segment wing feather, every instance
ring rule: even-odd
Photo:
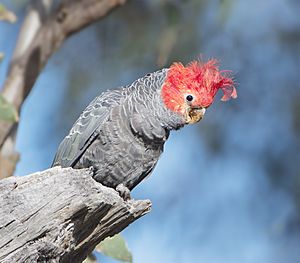
[[[106,91],[101,95],[93,100],[82,113],[78,119],[74,124],[68,135],[64,139],[59,146],[58,150],[55,156],[52,166],[73,167],[91,144],[99,135],[99,127],[108,120],[110,112],[114,105],[120,104],[122,97],[122,90]]]

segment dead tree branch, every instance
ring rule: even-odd
[[[55,167],[50,169],[23,177],[11,177],[0,181],[0,262],[82,262],[98,243],[106,238],[119,232],[138,218],[149,212],[152,203],[147,200],[140,201],[130,200],[126,202],[121,198],[115,190],[103,186],[92,179],[90,169],[76,170],[69,168]]]
[[[19,112],[23,102],[26,98],[33,86],[39,74],[50,57],[62,44],[67,37],[96,21],[102,18],[115,8],[125,3],[127,0],[62,0],[58,6],[53,5],[52,0],[36,0],[29,10],[22,26],[10,66],[8,74],[2,90],[2,93],[6,100],[12,103]],[[0,121],[0,179],[9,176],[13,173],[16,161],[18,157],[14,149],[17,124],[8,122]]]

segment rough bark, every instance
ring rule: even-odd
[[[126,202],[121,198],[115,190],[105,187],[92,179],[90,169],[76,170],[69,168],[55,167],[50,169],[23,177],[10,177],[0,181],[0,262],[82,262],[98,243],[106,238],[119,232],[138,218],[149,212],[152,203],[147,200],[140,201],[130,200]]]
[[[125,3],[127,0],[62,0],[59,5],[55,5],[52,0],[35,0],[29,9],[23,23],[9,69],[7,77],[2,90],[2,95],[15,106],[16,110],[19,112],[23,102],[31,90],[39,74],[50,57],[62,44],[67,37],[105,16],[115,8]],[[17,123],[4,122],[0,120],[0,168],[0,179],[9,176],[13,173],[18,156],[14,148]]]

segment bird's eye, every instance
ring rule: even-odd
[[[190,102],[194,99],[193,95],[189,94],[186,96],[186,100],[189,102]]]

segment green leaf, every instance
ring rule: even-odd
[[[99,244],[96,246],[95,250],[104,254],[105,255],[123,262],[127,262],[132,263],[132,255],[130,251],[128,249],[126,243],[124,239],[120,234],[116,234],[115,236],[107,238]]]
[[[4,55],[1,51],[0,53],[0,62],[3,60],[4,56]]]
[[[6,21],[11,23],[15,23],[17,19],[16,15],[14,13],[7,9],[6,8],[3,4],[0,4],[0,20]]]
[[[8,121],[11,122],[15,122],[19,120],[18,114],[16,110],[12,104],[6,101],[6,100],[0,93],[0,120]]]

